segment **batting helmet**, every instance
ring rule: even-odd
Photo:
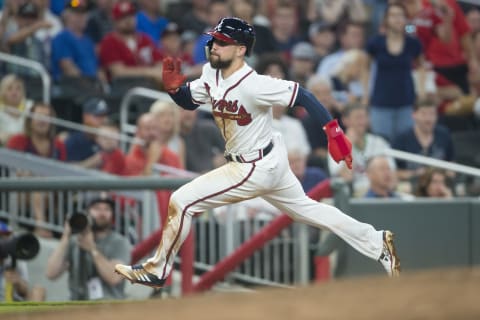
[[[214,38],[215,39],[228,43],[233,44],[241,44],[246,46],[246,53],[247,57],[250,54],[255,42],[255,33],[254,29],[250,24],[243,20],[238,18],[232,17],[222,18],[219,22],[215,28],[206,33],[213,37],[207,43],[209,50],[211,50]]]

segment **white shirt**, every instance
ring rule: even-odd
[[[226,152],[240,155],[255,152],[267,146],[272,139],[272,105],[288,107],[292,107],[298,92],[298,83],[274,78],[264,75],[260,75],[246,63],[226,79],[222,78],[220,70],[213,69],[208,62],[203,68],[201,77],[189,84],[193,102],[199,104],[210,104],[215,121],[221,132],[226,142]]]
[[[354,176],[353,179],[353,187],[355,195],[360,196],[369,189],[369,181],[366,174],[366,166],[368,159],[381,153],[385,148],[389,148],[391,146],[382,137],[372,134],[366,132],[365,139],[365,146],[363,150],[358,149],[355,145],[352,145],[353,171]],[[344,162],[336,163],[329,154],[328,161],[328,166],[330,174],[333,177],[338,176],[341,169],[345,166]],[[395,169],[395,163],[393,159],[389,157],[389,162],[392,169]]]
[[[307,155],[310,154],[311,150],[305,130],[300,120],[284,115],[279,119],[273,119],[273,128],[281,133],[287,149],[287,151],[292,151],[294,150],[299,152],[303,155]]]

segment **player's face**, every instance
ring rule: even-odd
[[[238,50],[240,46],[231,44],[215,39],[213,42],[212,48],[210,54],[209,61],[212,67],[216,69],[226,69],[231,66],[232,63],[236,56],[238,56]]]

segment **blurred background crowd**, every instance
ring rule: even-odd
[[[122,176],[152,175],[155,163],[200,174],[225,163],[223,139],[208,111],[184,111],[171,102],[138,103],[127,120],[135,126],[134,142],[123,147],[120,142],[119,107],[127,89],[140,86],[162,91],[161,62],[165,56],[179,57],[182,62],[182,72],[190,79],[197,79],[206,60],[205,45],[209,38],[205,32],[214,27],[223,16],[237,16],[254,25],[257,39],[248,63],[259,73],[295,81],[310,90],[341,124],[353,144],[354,168],[351,172],[328,156],[326,141],[322,128],[300,106],[287,110],[273,105],[274,127],[285,137],[291,166],[306,191],[327,177],[339,177],[348,183],[354,197],[389,198],[479,196],[479,182],[453,173],[379,155],[381,151],[388,147],[437,159],[474,166],[480,165],[478,142],[480,133],[480,5],[474,1],[439,0],[180,0],[2,0],[0,19],[0,52],[37,61],[46,68],[53,83],[50,103],[43,102],[40,78],[30,69],[2,62],[0,66],[0,146]],[[45,215],[42,203],[43,194],[39,192],[32,195],[34,219],[39,222],[35,231],[40,237],[53,237],[52,232],[41,228]],[[57,118],[80,124],[84,130],[72,130],[50,121]]]

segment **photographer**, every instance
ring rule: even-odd
[[[27,299],[29,290],[27,279],[27,266],[25,262],[17,262],[13,263],[12,257],[8,256],[5,258],[0,257],[0,302],[22,301]],[[10,228],[4,223],[0,221],[0,241],[9,238],[12,232]]]
[[[64,231],[59,244],[48,259],[46,275],[51,280],[58,278],[65,270],[69,270],[69,285],[71,300],[124,299],[124,282],[120,276],[113,272],[115,264],[129,262],[131,249],[127,239],[111,229],[114,209],[114,203],[110,199],[100,198],[95,198],[88,205],[86,209],[86,217],[89,222],[83,231],[78,230],[78,226],[71,217],[66,223]]]

